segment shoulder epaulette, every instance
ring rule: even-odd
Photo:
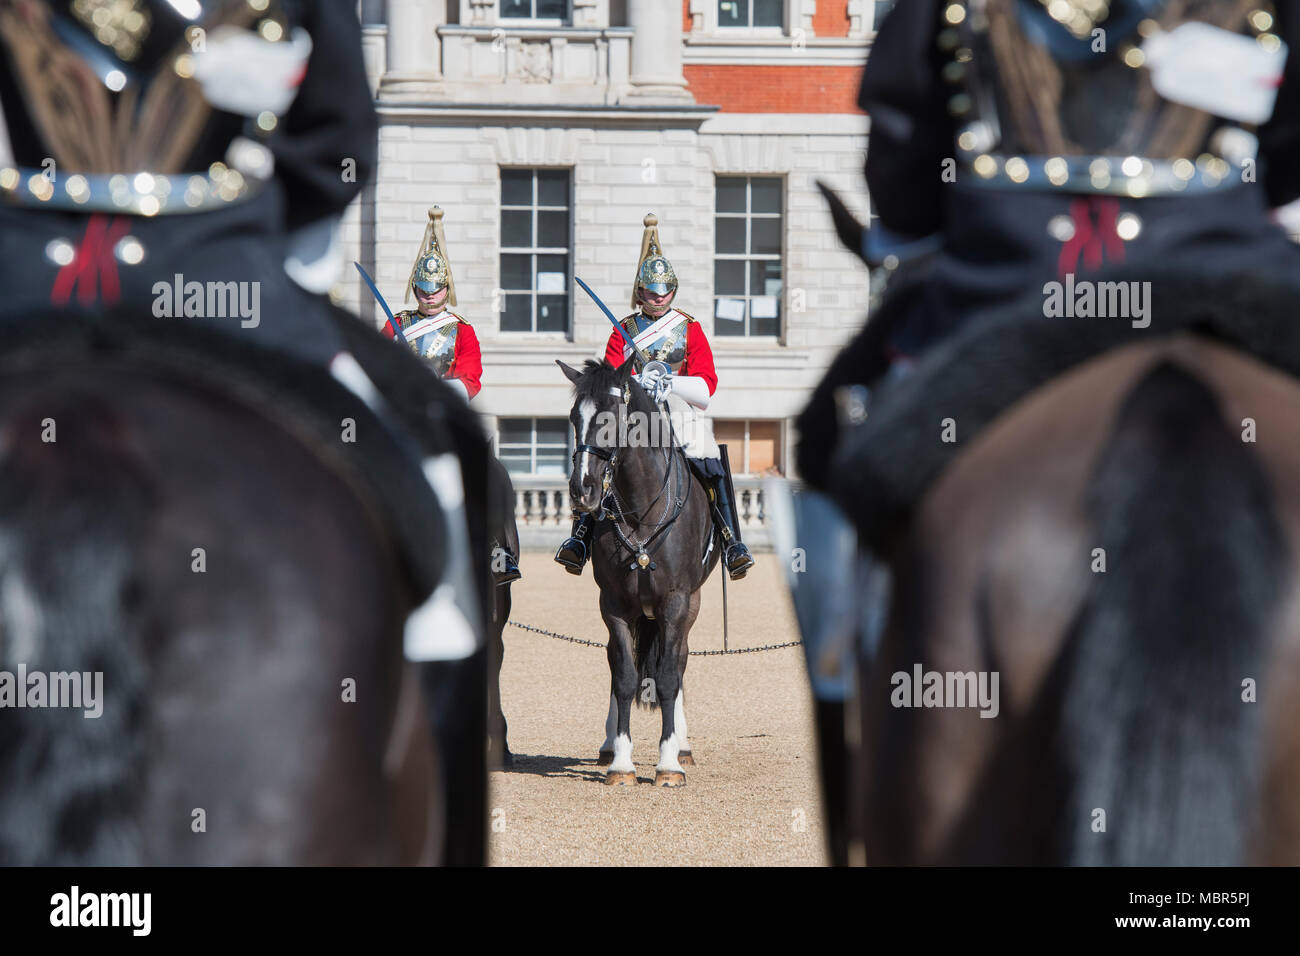
[[[452,316],[453,316],[461,323],[468,325],[471,324],[462,316],[449,310],[448,310]]]

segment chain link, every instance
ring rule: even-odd
[[[801,645],[801,640],[753,647],[724,650],[693,650],[688,652],[690,656],[725,656],[768,651],[782,649]],[[595,647],[604,649],[608,645],[597,642],[586,640],[554,632],[512,620],[507,623],[524,630],[536,633],[559,640],[580,645]]]

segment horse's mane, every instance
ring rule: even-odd
[[[611,389],[621,391],[622,381],[621,368],[615,368],[603,361],[589,359],[584,364],[581,375],[574,384],[575,402],[590,400],[598,404],[607,403],[611,395]],[[657,411],[657,407],[633,378],[630,382],[631,403],[630,408],[647,413]]]
[[[588,359],[584,364],[581,375],[574,383],[575,399],[579,402],[587,398],[598,403],[609,397],[611,388],[617,388],[621,385],[619,370],[610,366],[603,361]]]

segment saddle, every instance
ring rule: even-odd
[[[913,515],[929,488],[974,436],[1020,400],[1058,376],[1110,350],[1127,345],[1191,332],[1232,346],[1292,376],[1300,377],[1300,324],[1294,319],[1300,288],[1271,276],[1245,273],[1211,277],[1144,270],[1098,276],[1096,282],[1149,282],[1149,326],[1136,329],[1127,317],[1044,318],[1044,294],[1036,293],[990,318],[960,330],[917,363],[910,374],[873,387],[867,419],[841,435],[839,447],[825,468],[825,488],[856,524],[863,543],[883,554]],[[957,442],[938,441],[940,422],[949,417],[960,423]]]

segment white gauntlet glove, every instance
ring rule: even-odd
[[[671,376],[671,390],[688,403],[702,410],[707,408],[710,403],[711,399],[707,382],[700,376]]]

